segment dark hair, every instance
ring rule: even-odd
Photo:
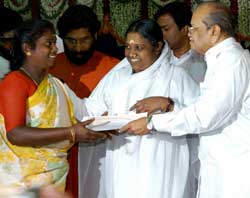
[[[131,23],[128,28],[126,32],[126,35],[131,32],[138,33],[148,40],[153,47],[157,47],[159,41],[160,42],[164,42],[163,37],[163,35],[160,26],[154,20],[150,19],[140,19]]]
[[[154,18],[156,21],[160,17],[167,14],[171,16],[174,20],[180,31],[185,25],[190,26],[190,25],[192,14],[191,8],[185,3],[183,2],[173,2],[167,4],[161,8],[155,13]]]
[[[98,32],[100,28],[100,20],[99,22],[97,16],[90,7],[83,5],[76,5],[68,8],[59,19],[57,24],[57,28],[59,33],[60,38],[65,38],[66,35],[69,31],[82,28],[88,28],[91,34],[94,36],[94,34]]]
[[[20,68],[23,64],[25,59],[25,54],[23,51],[22,46],[25,42],[26,43],[31,46],[32,49],[35,49],[37,40],[42,37],[45,33],[50,31],[52,32],[56,32],[52,23],[46,20],[32,19],[29,20],[25,21],[15,32],[14,41],[13,52],[13,56],[10,62],[10,69],[12,70],[16,70]]]
[[[22,17],[17,12],[5,7],[1,7],[0,10],[0,34],[2,34],[9,31],[14,30],[20,25],[23,21]]]
[[[234,37],[235,35],[235,30],[236,22],[234,17],[230,10],[222,3],[220,2],[205,2],[200,5],[201,6],[209,6],[210,8],[209,14],[203,19],[203,23],[209,28],[214,25],[218,25],[224,33],[225,33],[229,36]]]

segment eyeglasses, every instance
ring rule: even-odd
[[[75,47],[76,47],[79,42],[79,45],[88,45],[92,43],[93,42],[93,38],[87,37],[89,38],[84,38],[76,39],[71,37],[67,37],[64,39],[67,44],[72,46]]]
[[[195,32],[195,29],[196,31],[199,27],[188,26],[188,31],[191,33]]]
[[[188,31],[191,33],[195,32],[197,29],[201,27],[201,26],[194,27],[192,26],[188,26]],[[207,30],[211,29],[214,25],[215,24],[209,25],[208,23],[204,22],[203,22],[205,25]]]

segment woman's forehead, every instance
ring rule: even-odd
[[[146,42],[147,44],[148,42],[140,33],[134,32],[130,32],[132,33],[128,33],[126,40],[127,43],[129,44],[144,43]]]

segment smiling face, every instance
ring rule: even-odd
[[[54,64],[57,52],[56,41],[56,36],[54,32],[48,31],[47,31],[36,41],[36,45],[34,49],[30,49],[29,52],[30,50],[31,55],[28,55],[26,58],[35,65],[37,65],[41,68],[39,69],[47,69],[52,66]]]
[[[125,55],[127,58],[133,69],[134,74],[135,73],[140,72],[146,69],[152,65],[159,56],[160,52],[158,48],[162,48],[160,46],[158,47],[154,47],[145,39],[138,33],[133,32],[129,32],[126,39],[125,50]]]

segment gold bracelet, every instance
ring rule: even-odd
[[[75,131],[73,127],[70,129],[71,138],[70,143],[74,144],[75,142],[75,140],[76,136]]]

